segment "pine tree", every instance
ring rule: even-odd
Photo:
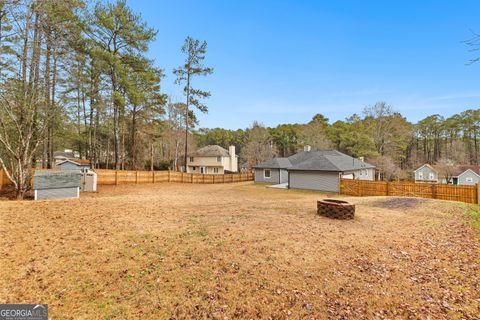
[[[205,58],[207,44],[205,41],[201,42],[190,37],[187,37],[181,50],[187,57],[183,66],[181,66],[172,72],[178,77],[175,82],[178,84],[184,84],[183,91],[186,97],[185,120],[185,138],[184,171],[187,167],[188,147],[189,117],[190,113],[189,107],[192,105],[200,111],[204,113],[208,112],[208,108],[199,100],[203,98],[207,98],[211,95],[209,91],[204,91],[192,88],[192,81],[195,76],[205,76],[213,73],[213,69],[208,67],[203,66],[202,62]]]

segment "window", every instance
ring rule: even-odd
[[[361,170],[360,171],[359,175],[362,176],[363,174],[363,169]]]
[[[466,182],[470,182],[469,183],[473,182],[473,178],[471,177],[466,177]]]
[[[218,171],[219,173],[218,168],[214,168],[214,173],[218,173]]]
[[[194,162],[194,157],[190,157],[190,162]]]
[[[271,173],[270,169],[264,169],[264,178],[269,178],[271,177]]]
[[[194,165],[192,168],[193,171],[196,171],[196,167]]]
[[[217,156],[217,162],[221,162],[222,161],[222,157],[221,156]]]
[[[435,180],[435,178],[434,173],[429,173],[429,179],[431,180]]]
[[[423,179],[423,172],[419,172],[418,175],[420,179]]]

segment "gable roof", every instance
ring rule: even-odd
[[[192,157],[194,156],[201,157],[218,157],[216,156],[228,157],[230,156],[229,151],[220,146],[216,145],[209,145],[195,151],[188,155]]]
[[[478,175],[480,175],[480,166],[476,165],[458,165],[454,167],[452,171],[452,176],[456,177],[459,176],[469,170],[473,172]]]
[[[470,169],[468,169],[464,171],[459,174],[453,175],[455,177],[459,177],[469,172],[473,173],[475,175],[480,177],[480,174],[469,168]]]
[[[62,161],[57,164],[57,166],[59,166],[65,163],[71,163],[78,166],[89,166],[91,161],[82,159],[77,159],[71,160],[73,159],[69,159]]]
[[[369,164],[342,153],[336,150],[324,150],[322,151],[303,151],[286,158],[275,158],[264,162],[254,167],[257,168],[284,168],[290,170],[313,171],[328,171],[341,172],[357,170],[371,168],[375,168],[375,166]]]
[[[434,168],[435,167],[429,164],[425,164],[421,166],[415,170],[413,171],[415,172],[425,167],[427,167],[431,169],[431,170],[436,172],[437,174],[438,172],[438,170]]]

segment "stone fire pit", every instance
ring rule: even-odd
[[[349,219],[353,219],[355,211],[355,205],[351,204],[346,201],[331,199],[324,199],[317,202],[317,213],[323,216],[335,219],[340,219],[344,220]]]

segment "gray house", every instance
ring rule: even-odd
[[[439,181],[439,174],[438,170],[433,167],[434,166],[427,164],[425,164],[418,168],[418,169],[414,170],[414,176],[415,182],[434,183],[440,182]]]
[[[271,183],[273,184],[288,183],[288,187],[294,189],[303,189],[334,192],[338,192],[341,178],[347,179],[366,180],[374,180],[374,166],[354,158],[335,150],[326,150],[322,151],[304,151],[291,156],[287,158],[275,158],[259,164],[254,167],[255,171],[255,182]]]
[[[442,169],[440,166],[425,164],[420,167],[414,171],[414,176],[415,182],[420,183],[445,183],[459,185],[474,185],[480,182],[480,166],[474,165],[459,165],[448,168],[448,170]]]
[[[288,158],[274,158],[254,166],[255,177],[254,178],[255,182],[258,182],[275,184],[288,183],[288,168],[292,165]]]

